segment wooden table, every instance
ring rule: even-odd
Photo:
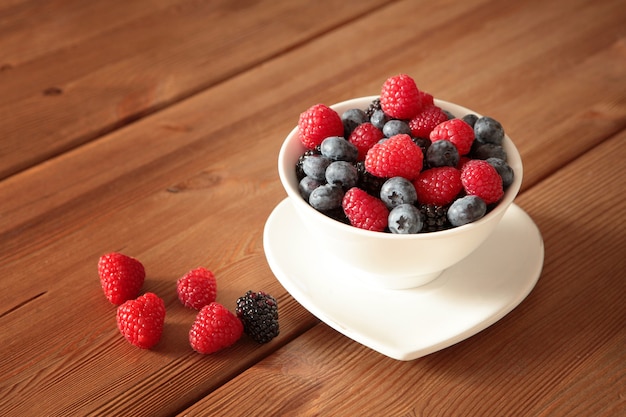
[[[209,1],[155,0],[150,1],[8,0],[0,4],[0,416],[161,415],[574,416],[626,416],[626,188],[626,5],[622,0],[426,1]],[[280,285],[267,264],[262,245],[263,226],[274,207],[285,197],[276,172],[277,151],[302,110],[318,102],[330,104],[354,97],[377,94],[384,79],[398,73],[409,73],[424,91],[499,119],[522,153],[525,168],[523,188],[516,201],[537,223],[545,243],[545,264],[537,286],[520,305],[500,321],[465,341],[410,362],[394,360],[352,341],[311,315]],[[235,299],[250,289],[268,291],[279,300],[281,336],[262,346],[245,337],[233,347],[207,357],[193,352],[186,337],[195,313],[178,303],[174,282],[187,271],[201,265],[215,271],[219,284],[218,301],[232,307]],[[148,273],[143,291],[154,291],[166,300],[167,314],[163,339],[153,350],[141,350],[124,341],[115,326],[115,308],[102,295],[96,268],[99,255],[116,250],[141,259]]]

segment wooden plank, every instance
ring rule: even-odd
[[[7,375],[0,387],[0,408],[19,414],[37,406],[40,413],[84,414],[94,410],[156,415],[175,412],[224,383],[228,379],[314,325],[316,320],[300,308],[277,284],[264,260],[260,235],[266,217],[284,195],[276,177],[275,160],[281,142],[303,109],[320,100],[329,103],[360,95],[375,94],[386,76],[399,71],[412,73],[421,85],[443,99],[455,101],[484,112],[514,97],[523,97],[517,112],[499,113],[525,157],[536,145],[538,132],[550,132],[543,137],[547,150],[561,149],[567,128],[589,124],[580,114],[590,108],[603,110],[576,146],[587,151],[600,143],[624,121],[624,92],[616,89],[613,77],[625,75],[619,64],[621,45],[614,37],[623,34],[619,3],[578,4],[580,11],[532,1],[512,10],[522,16],[511,20],[508,8],[489,2],[441,3],[429,19],[413,31],[392,31],[400,16],[417,16],[424,4],[406,1],[364,17],[212,87],[193,98],[0,182],[0,271],[2,282],[0,324],[0,374]],[[275,344],[259,348],[248,342],[215,357],[203,358],[191,353],[183,337],[192,315],[176,305],[173,280],[201,263],[224,276],[219,299],[227,304],[251,286],[273,290],[284,306],[284,332]],[[145,289],[163,294],[168,306],[168,333],[158,350],[142,353],[120,339],[112,320],[114,309],[103,299],[94,269],[99,255],[110,250],[121,250],[142,259],[150,273]],[[557,170],[573,156],[569,151],[541,159],[525,158],[528,187]],[[510,61],[494,64],[491,79],[466,51],[478,43],[485,58],[494,61],[508,50],[524,50],[512,55]],[[559,34],[560,41],[547,42],[539,29],[562,21],[569,22]],[[532,96],[521,83],[504,82],[511,71],[542,87]],[[430,50],[434,34],[442,43],[433,55],[431,66],[415,59]],[[487,10],[491,12],[490,29],[482,31],[470,24]],[[456,56],[472,70],[463,78],[450,70]],[[572,45],[587,37],[595,40],[578,48],[561,48],[559,42]],[[531,126],[520,116],[542,109]],[[557,64],[572,63],[565,72],[555,72],[552,56]],[[594,88],[578,82],[583,76],[598,80]],[[364,39],[374,39],[379,48],[363,48]],[[554,123],[553,115],[564,115],[569,123]],[[46,329],[38,327],[42,317],[46,317]],[[45,335],[46,349],[36,344]],[[585,23],[586,33],[580,33],[577,26]],[[71,398],[65,395],[69,386],[75,394]],[[492,79],[504,80],[494,89]],[[389,59],[388,50],[398,51]]]
[[[554,175],[522,194],[517,201],[536,221],[545,239],[546,260],[540,281],[528,298],[504,319],[477,335],[447,349],[410,362],[395,361],[357,344],[322,323],[181,413],[186,416],[222,414],[236,416],[248,415],[249,409],[242,407],[242,392],[246,403],[256,405],[255,415],[417,415],[531,415],[535,416],[578,415],[609,416],[622,415],[626,409],[624,399],[626,351],[626,331],[624,327],[626,287],[623,278],[626,266],[622,251],[626,246],[626,220],[618,214],[626,212],[626,199],[621,182],[612,180],[626,175],[625,131],[586,154]],[[600,213],[616,213],[613,218]]]
[[[176,0],[116,2],[24,2],[0,11],[0,94],[3,98],[0,108],[3,120],[0,130],[0,179],[95,138],[230,77],[387,3],[383,0],[366,0],[353,5],[326,0],[301,4],[286,0],[234,3],[230,1],[194,2]]]

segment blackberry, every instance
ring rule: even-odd
[[[357,186],[368,193],[376,197],[380,197],[380,193],[382,186],[387,179],[388,178],[384,178],[378,177],[368,172],[365,168],[364,161],[357,162],[358,181]]]
[[[422,232],[434,232],[448,229],[451,227],[447,215],[448,207],[429,204],[421,204],[419,209],[423,217],[424,224],[422,228]]]
[[[380,99],[378,98],[372,101],[368,107],[365,112],[365,114],[367,118],[371,118],[374,112],[381,109]]]
[[[247,291],[245,295],[237,299],[236,306],[236,312],[237,316],[243,323],[245,333],[259,343],[267,343],[279,334],[278,307],[276,299],[267,293],[260,291],[259,292]]]

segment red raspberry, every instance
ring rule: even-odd
[[[420,91],[420,94],[423,108],[436,105],[434,103],[434,99],[433,95],[423,91]]]
[[[116,317],[118,328],[123,336],[132,344],[143,349],[149,349],[158,343],[161,337],[164,325],[166,311],[164,301],[153,293],[149,292],[133,300],[128,300],[118,307]]]
[[[423,162],[423,154],[421,148],[406,134],[399,134],[389,138],[383,142],[375,144],[366,154],[365,163],[365,169],[370,173],[378,177],[388,178],[400,176],[412,181],[418,176],[422,168]]]
[[[243,324],[237,316],[220,303],[214,302],[203,307],[198,313],[189,333],[189,339],[191,347],[198,353],[207,354],[213,353],[230,346],[239,340],[243,333]]]
[[[381,107],[385,114],[393,118],[407,120],[413,118],[422,108],[422,96],[414,80],[409,75],[401,74],[387,79],[384,83],[381,90],[380,101]]]
[[[136,259],[120,253],[113,252],[100,257],[98,264],[98,272],[102,288],[107,299],[115,305],[119,305],[126,301],[137,297],[145,279],[145,270],[141,262]]]
[[[343,136],[344,132],[343,122],[337,112],[324,104],[317,104],[308,109],[300,115],[298,125],[298,132],[300,140],[307,149],[315,149],[326,138],[332,136]]]
[[[429,135],[432,142],[439,140],[447,139],[455,145],[460,155],[464,155],[468,154],[470,150],[475,137],[473,128],[461,119],[451,119],[438,124]]]
[[[184,306],[198,310],[216,300],[217,287],[215,275],[210,271],[202,267],[199,267],[188,272],[177,281],[177,290],[178,298]]]
[[[409,125],[411,132],[414,137],[429,138],[431,131],[439,124],[448,120],[448,117],[442,109],[437,106],[432,105],[425,108],[412,119],[410,120]]]
[[[384,136],[383,132],[372,124],[367,122],[357,126],[349,136],[349,142],[353,143],[358,148],[358,155],[357,160],[361,161],[364,160],[367,152],[371,147],[380,141]]]
[[[346,192],[342,202],[342,206],[345,213],[351,224],[356,227],[363,229],[375,231],[382,231],[387,227],[389,211],[383,201],[354,186]]]
[[[471,195],[475,195],[483,199],[486,204],[494,203],[500,200],[504,194],[503,190],[502,179],[494,167],[484,160],[470,160],[464,164],[461,173],[461,180],[467,194]]]
[[[463,188],[461,180],[461,171],[453,167],[444,166],[424,170],[414,182],[418,200],[422,204],[446,205],[452,202]]]

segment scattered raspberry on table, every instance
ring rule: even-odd
[[[98,263],[98,272],[102,288],[107,299],[115,305],[119,305],[128,300],[137,297],[145,279],[145,270],[143,264],[135,258],[117,252],[113,252],[101,256]]]
[[[243,324],[240,319],[223,305],[214,301],[213,303],[205,306],[199,311],[189,333],[189,341],[192,348],[197,352],[203,354],[210,354],[231,346],[240,339],[243,333]]]
[[[116,319],[118,328],[122,335],[132,344],[142,349],[150,349],[160,341],[162,335],[166,313],[164,301],[154,293],[149,292],[133,300],[129,300],[120,305],[117,309]]]

